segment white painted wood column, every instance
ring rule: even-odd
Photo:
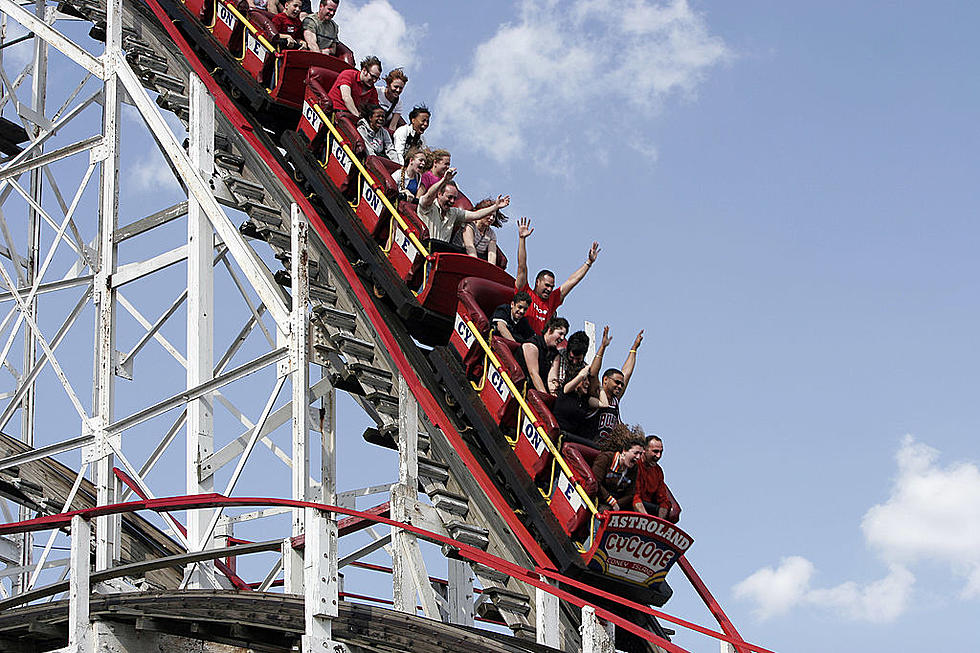
[[[408,512],[406,501],[417,496],[418,480],[418,405],[404,377],[399,375],[398,395],[399,399],[398,441],[399,463],[399,483],[392,488],[391,505],[391,517],[398,522],[408,520]],[[412,570],[413,557],[408,550],[416,546],[415,538],[401,529],[392,528],[392,564],[394,609],[412,614],[416,613],[416,596],[414,576],[418,574]]]
[[[332,619],[339,616],[339,583],[337,541],[337,523],[329,514],[319,510],[307,508],[305,518],[306,531],[304,565],[305,595],[305,630],[302,640],[302,653],[335,653],[335,643],[332,639]]]
[[[122,28],[122,0],[108,0],[106,7],[107,13],[106,44],[102,60],[105,70],[103,109],[103,143],[93,151],[93,158],[102,159],[99,222],[99,268],[95,275],[94,289],[97,312],[96,350],[95,354],[96,378],[93,401],[93,423],[95,440],[92,450],[95,467],[95,482],[98,506],[114,502],[116,483],[112,472],[114,459],[109,443],[109,428],[114,416],[115,339],[116,329],[115,318],[116,298],[111,283],[117,260],[117,247],[113,240],[114,231],[118,225],[120,102],[120,92],[117,68],[121,60]],[[118,539],[117,527],[119,520],[109,516],[96,517],[96,570],[111,567]]]
[[[193,388],[213,378],[214,286],[213,262],[214,240],[211,224],[201,204],[189,194],[187,222],[187,388]],[[210,493],[214,491],[213,469],[205,463],[214,451],[213,395],[208,393],[188,402],[186,426],[186,494]],[[189,80],[189,159],[205,179],[210,179],[214,170],[214,104],[199,76],[192,73]],[[188,510],[187,523],[188,542],[197,545],[206,532],[213,513],[212,509]],[[211,575],[205,567],[213,568],[213,561],[189,566],[188,589],[211,587],[206,579]]]
[[[91,527],[88,521],[76,515],[71,520],[71,536],[69,582],[69,651],[82,651],[83,644],[91,639],[89,634],[90,626],[89,620],[90,614],[89,600],[91,591],[90,584],[90,551]]]
[[[582,609],[581,631],[582,647],[582,653],[614,653],[614,632],[610,633],[602,624],[596,614],[594,607],[585,605]]]
[[[474,625],[474,591],[473,586],[474,576],[471,564],[467,561],[448,558],[448,619],[450,623],[469,626]]]
[[[535,594],[536,608],[535,612],[536,626],[536,639],[537,643],[556,648],[561,648],[559,613],[559,600],[557,596],[542,589],[536,588]]]

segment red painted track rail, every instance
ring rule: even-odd
[[[278,498],[248,497],[226,497],[217,493],[152,499],[115,504],[46,516],[24,521],[0,525],[0,535],[40,531],[68,527],[75,515],[90,520],[100,516],[128,513],[143,510],[149,510],[160,513],[200,508],[276,506],[295,508],[311,508],[403,529],[429,542],[452,547],[465,559],[482,564],[513,577],[522,582],[548,592],[580,608],[593,604],[579,596],[550,584],[544,578],[575,588],[624,607],[631,608],[696,632],[731,644],[740,650],[762,653],[775,653],[768,649],[746,642],[740,637],[718,632],[688,621],[594,588],[549,569],[540,567],[530,570],[461,542],[406,523],[398,522],[379,515],[320,503]],[[671,653],[690,653],[684,649],[601,607],[594,606],[598,616]],[[234,547],[229,547],[229,554],[234,555]]]

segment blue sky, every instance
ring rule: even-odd
[[[579,264],[593,238],[604,247],[599,262],[564,307],[569,318],[613,325],[613,362],[624,355],[636,329],[647,333],[623,415],[664,436],[666,477],[685,508],[682,523],[696,538],[689,556],[745,635],[778,651],[976,649],[980,642],[974,627],[980,577],[980,475],[974,442],[978,428],[977,188],[980,94],[975,73],[977,8],[964,3],[568,2],[535,3],[441,2],[394,11],[381,3],[344,3],[338,15],[342,34],[371,50],[360,18],[387,15],[387,36],[376,49],[387,66],[408,65],[407,99],[434,107],[430,143],[451,149],[463,192],[476,197],[503,191],[513,195],[512,216],[529,215],[538,229],[529,243],[531,267],[555,267],[562,278]],[[708,620],[677,576],[674,611]],[[510,224],[498,234],[512,254],[516,232]],[[709,651],[705,641],[681,637],[681,642]]]
[[[462,190],[472,198],[507,192],[514,198],[508,215],[531,217],[537,230],[528,244],[531,268],[550,267],[563,279],[582,262],[592,239],[603,245],[599,261],[562,309],[570,320],[612,325],[611,363],[621,362],[637,329],[647,333],[623,410],[624,418],[664,437],[666,478],[684,508],[681,525],[696,538],[689,557],[745,636],[777,651],[976,650],[980,641],[974,623],[980,597],[980,476],[975,434],[980,432],[977,228],[980,99],[975,32],[980,10],[964,3],[736,3],[570,0],[535,3],[343,1],[337,16],[342,38],[360,55],[377,53],[386,66],[408,69],[407,103],[425,102],[434,109],[429,143],[450,148]],[[121,204],[125,222],[180,198],[148,134],[126,109]],[[341,467],[341,489],[392,481],[393,455],[359,443],[364,419],[342,398],[340,452],[373,465]],[[183,370],[155,344],[136,365],[136,383],[118,382],[117,417],[145,405],[147,372],[159,398],[183,383]],[[124,291],[152,321],[172,300],[163,285],[182,281],[182,267]],[[676,571],[671,612],[708,624],[711,619]],[[180,445],[151,476],[160,495],[182,489]],[[255,376],[236,399],[254,421],[268,393],[269,379]],[[224,276],[218,280],[218,330],[239,329],[244,313],[220,310],[236,290]],[[139,466],[161,431],[154,422],[127,439],[128,454]],[[288,474],[243,478],[242,492],[288,493]],[[90,336],[83,329],[66,341],[82,375],[91,372]],[[67,422],[51,432],[76,434],[73,413],[49,410],[38,421]],[[216,415],[220,445],[243,427],[220,409]],[[176,222],[151,246],[174,247],[185,240]],[[121,255],[127,261],[156,252],[134,239]],[[510,223],[498,233],[513,260],[517,229]],[[698,651],[717,650],[702,638],[679,635],[680,644]],[[122,342],[139,337],[132,319],[120,311]],[[184,339],[180,320],[163,331],[180,349]],[[265,350],[261,336],[248,343],[238,362]],[[265,471],[275,458],[260,446],[255,469]]]

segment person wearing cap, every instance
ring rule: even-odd
[[[503,225],[509,219],[503,213],[498,210],[491,214],[485,216],[474,222],[465,224],[454,233],[451,242],[464,249],[468,255],[486,260],[492,264],[497,264],[499,250],[494,229]],[[474,212],[494,205],[494,199],[487,198],[474,205]]]

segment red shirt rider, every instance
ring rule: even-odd
[[[552,291],[547,300],[542,299],[530,286],[526,284],[517,291],[522,290],[530,295],[531,299],[531,304],[525,313],[525,317],[532,328],[537,334],[542,334],[545,325],[552,315],[554,315],[557,309],[562,304],[563,298],[560,286]]]

